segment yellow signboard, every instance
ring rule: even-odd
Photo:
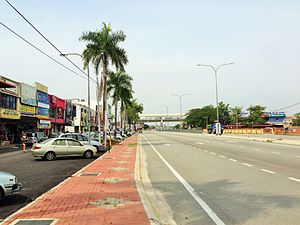
[[[31,106],[23,105],[21,103],[20,108],[20,112],[26,114],[35,114],[35,107]]]
[[[36,82],[35,85],[37,90],[41,91],[45,93],[48,93],[48,87],[38,82]]]
[[[0,109],[0,118],[9,119],[20,119],[20,112],[16,111],[18,110],[4,109]]]

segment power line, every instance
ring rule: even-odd
[[[87,76],[89,76],[79,67],[71,60],[58,49],[54,44],[39,31],[25,16],[19,11],[7,0],[4,0],[23,18],[38,34],[39,34],[56,50],[64,57],[73,65],[84,74]],[[92,81],[97,82],[94,79],[90,78]]]
[[[80,76],[82,78],[86,79],[88,78],[80,74],[69,68],[52,57],[39,48],[37,47],[33,44],[27,40],[10,28],[0,21],[0,24],[5,28],[18,37],[25,42],[38,51],[49,58],[53,61],[55,62],[66,69],[78,76]]]
[[[296,103],[292,105],[282,108],[274,110],[277,111],[284,110],[295,106],[300,104],[300,102],[299,102],[297,103]]]

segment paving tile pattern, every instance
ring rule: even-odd
[[[77,225],[122,225],[126,224],[135,225],[150,225],[150,224],[136,188],[134,177],[134,169],[136,157],[136,148],[137,136],[132,136],[120,144],[113,147],[112,151],[105,154],[102,158],[111,158],[114,160],[104,160],[100,158],[89,165],[80,173],[99,173],[99,176],[73,176],[58,187],[48,192],[28,207],[24,209],[2,224],[7,225],[18,219],[45,218],[58,219],[57,225],[64,225],[68,224]],[[114,207],[99,207],[100,203],[109,204],[113,202]],[[121,182],[103,182],[103,180],[117,179]],[[115,170],[112,168],[120,168],[120,164],[116,161],[126,162],[122,164],[122,170]]]

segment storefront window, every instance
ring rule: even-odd
[[[0,94],[0,108],[3,108],[16,110],[16,97],[8,95],[1,93]]]

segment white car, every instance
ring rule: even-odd
[[[0,171],[0,202],[5,196],[12,195],[13,193],[20,192],[22,189],[22,184],[20,183],[18,183],[16,176],[13,175],[9,173]]]
[[[93,140],[91,139],[90,143],[89,143],[88,138],[88,137],[82,134],[78,133],[62,133],[64,134],[60,134],[59,138],[71,138],[81,142],[85,144],[85,145],[89,144],[95,147],[97,148],[97,152],[103,151],[103,147],[101,143],[99,141]]]

